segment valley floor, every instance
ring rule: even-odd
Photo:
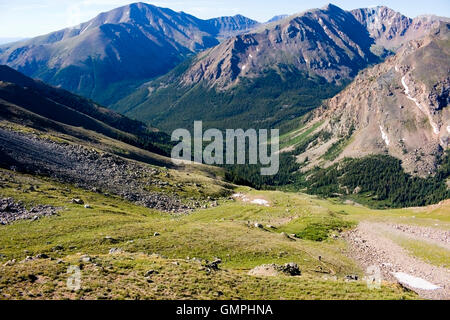
[[[377,211],[332,200],[322,200],[308,195],[277,192],[261,192],[246,188],[236,188],[235,192],[245,196],[210,199],[204,207],[189,213],[170,213],[147,208],[116,196],[90,191],[54,181],[48,178],[27,175],[0,169],[0,198],[12,197],[16,201],[22,201],[27,210],[36,205],[47,205],[59,210],[56,214],[8,223],[0,226],[0,299],[289,299],[415,299],[419,298],[448,299],[450,207],[448,203],[428,208]],[[270,277],[248,275],[249,271],[258,266],[273,263],[280,265],[292,262],[297,263],[302,275],[294,277],[285,275]],[[390,271],[408,273],[440,286],[439,290],[421,291],[400,283],[391,275]],[[365,268],[371,264],[380,265],[383,276],[381,287],[373,289],[366,281]],[[80,289],[76,290],[71,286],[77,269],[80,273]],[[222,259],[217,271],[209,263],[218,258]],[[88,207],[71,202],[72,198],[81,198]],[[381,266],[390,264],[394,265],[389,270]]]

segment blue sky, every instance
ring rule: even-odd
[[[326,0],[205,0],[192,0],[188,1],[174,0],[163,0],[147,1],[143,1],[159,6],[167,7],[177,11],[184,11],[200,18],[208,18],[227,15],[234,15],[239,13],[259,21],[265,21],[275,15],[282,14],[291,14],[314,8],[321,7],[330,2],[334,3],[344,9],[350,9],[380,5],[386,5],[411,17],[423,14],[436,14],[442,16],[450,17],[450,0],[429,0],[425,1],[407,0]],[[101,12],[107,11],[119,6],[138,1],[113,0],[0,0],[0,37],[31,37],[51,32],[89,20]]]

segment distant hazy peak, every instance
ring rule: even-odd
[[[288,17],[290,15],[284,14],[280,15],[277,15],[268,20],[266,23],[271,23],[279,21],[284,19]]]
[[[438,26],[440,20],[447,20],[449,19],[432,16],[422,16],[412,19],[385,6],[356,9],[351,11],[354,16],[367,30],[375,41],[377,45],[385,47],[390,49],[394,49],[399,47],[410,40],[422,38],[427,35],[430,31]]]
[[[326,5],[321,9],[323,10],[330,11],[335,10],[339,11],[343,11],[344,10],[339,7],[331,3],[330,3]]]

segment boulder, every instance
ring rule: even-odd
[[[159,274],[159,272],[155,270],[151,269],[153,270],[148,270],[144,275],[144,277],[148,277],[152,275]]]
[[[205,266],[205,267],[210,269],[213,270],[219,270],[219,264],[223,263],[221,262],[223,261],[219,258],[215,259],[215,260],[211,262],[207,262]]]
[[[301,275],[301,271],[296,263],[291,262],[284,265],[280,268],[282,272],[288,275],[293,276],[299,276]]]
[[[248,273],[249,275],[258,276],[277,276],[282,275],[295,276],[299,276],[301,275],[301,271],[298,266],[298,265],[292,262],[293,263],[288,263],[284,265],[270,264],[269,264],[258,266],[253,269]]]
[[[73,200],[72,198],[72,203],[80,205],[84,204],[84,201],[78,198],[74,198]]]
[[[359,277],[358,275],[347,275],[345,278],[346,281],[358,281]]]
[[[111,255],[123,253],[123,249],[117,248],[112,248],[109,250],[109,254],[111,254]]]

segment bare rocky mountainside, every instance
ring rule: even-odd
[[[380,60],[372,51],[373,46],[379,45],[390,49],[412,39],[423,37],[433,28],[439,25],[438,17],[410,19],[386,7],[363,9],[347,12],[333,5],[329,5],[323,8],[282,19],[271,27],[262,26],[259,32],[239,35],[226,41],[219,46],[199,54],[197,60],[183,76],[182,80],[184,84],[194,84],[204,80],[210,85],[226,88],[242,77],[252,78],[260,76],[263,71],[280,64],[284,64],[296,69],[314,73],[330,81],[350,78],[363,68]]]
[[[50,84],[59,86],[104,104],[109,103],[125,92],[129,92],[140,81],[158,76],[167,72],[190,55],[219,44],[219,40],[255,27],[257,22],[239,15],[234,17],[224,17],[207,20],[202,20],[188,14],[143,3],[134,3],[99,15],[93,19],[79,25],[27,40],[0,46],[0,64],[5,64],[29,76],[40,79]]]
[[[192,61],[186,62],[165,76],[149,83],[114,105],[114,109],[131,116],[149,121],[164,129],[185,126],[194,119],[202,119],[212,126],[223,125],[245,126],[248,122],[255,126],[274,126],[297,117],[318,106],[323,99],[331,98],[366,67],[379,63],[395,49],[413,38],[421,38],[440,23],[437,17],[410,19],[386,7],[345,11],[331,4],[326,7],[283,18],[267,25],[262,25],[253,31],[230,38],[218,45],[197,55]]]
[[[395,56],[390,57],[383,63],[361,72],[345,90],[314,112],[307,125],[296,134],[300,134],[312,128],[311,136],[318,132],[328,132],[329,136],[325,139],[316,136],[298,158],[301,163],[308,159],[309,163],[304,169],[310,169],[317,165],[327,166],[346,157],[361,157],[373,154],[387,154],[402,160],[403,167],[407,172],[422,176],[426,176],[435,173],[445,150],[448,150],[450,134],[450,110],[448,110],[450,86],[450,24],[442,22],[440,26],[423,39],[412,41],[402,47]]]
[[[279,64],[284,64],[296,69],[304,71],[310,71],[323,77],[329,81],[350,78],[353,74],[367,65],[378,61],[376,56],[370,52],[371,42],[366,30],[358,23],[351,13],[334,6],[330,5],[323,9],[309,11],[298,16],[282,20],[275,25],[255,33],[240,35],[226,41],[219,46],[200,54],[196,61],[182,77],[183,84],[189,85],[204,80],[209,85],[216,85],[220,88],[226,88],[238,81],[240,77],[259,77],[263,71]]]

